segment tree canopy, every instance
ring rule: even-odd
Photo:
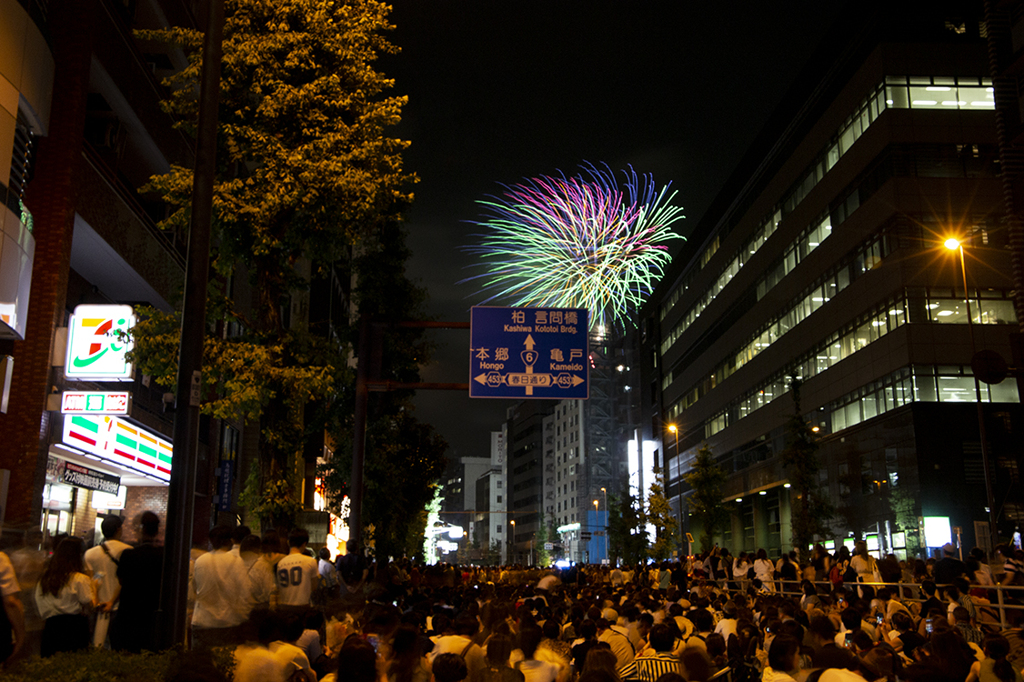
[[[611,558],[621,558],[627,565],[634,565],[643,561],[646,557],[647,537],[645,529],[645,513],[638,496],[633,494],[627,476],[618,487],[621,492],[609,494],[609,509],[608,532]]]
[[[702,551],[710,551],[713,547],[715,535],[723,529],[730,516],[723,503],[723,486],[727,479],[727,473],[716,464],[712,452],[705,442],[698,451],[690,472],[684,478],[693,490],[687,500],[693,515],[701,527],[700,541]]]
[[[398,224],[416,178],[403,170],[401,152],[408,144],[387,132],[399,119],[405,97],[388,94],[394,83],[373,66],[379,55],[398,51],[387,39],[389,6],[374,0],[226,0],[215,186],[212,263],[219,278],[211,284],[209,333],[204,351],[205,413],[222,418],[259,423],[259,469],[249,492],[253,508],[273,508],[284,517],[300,508],[295,484],[306,441],[315,434],[330,433],[342,462],[351,433],[353,371],[350,365],[357,329],[350,323],[354,309],[392,321],[419,315],[425,295],[403,275],[407,254]],[[408,392],[374,400],[368,429],[367,474],[411,477],[409,485],[382,493],[367,485],[364,517],[388,549],[408,547],[417,511],[430,499],[429,486],[438,476],[445,443],[411,415]],[[186,133],[195,132],[202,33],[185,27],[140,32],[141,39],[178,45],[189,59],[186,67],[168,79],[171,95],[163,104]],[[136,355],[145,372],[173,387],[179,318],[149,310],[149,315],[136,329]],[[388,328],[380,341],[384,375],[413,382],[428,350],[419,333]],[[145,190],[160,194],[171,209],[161,228],[186,230],[190,219],[192,169],[173,165],[168,173],[153,178]],[[309,310],[310,291],[320,285],[343,299],[337,309]],[[229,291],[239,277],[249,281],[250,298]],[[409,505],[398,516],[382,499]],[[330,480],[343,488],[348,473]]]
[[[656,531],[655,541],[648,548],[648,555],[654,560],[663,560],[671,558],[673,552],[678,546],[679,524],[673,513],[664,491],[664,473],[660,467],[654,467],[654,478],[648,496],[645,520],[647,524],[653,525]]]
[[[822,538],[829,537],[831,532],[828,522],[834,515],[834,508],[826,495],[820,492],[818,482],[819,465],[816,454],[818,448],[812,429],[800,412],[800,380],[794,376],[791,381],[795,410],[787,422],[787,444],[781,455],[791,486],[791,521],[793,545],[805,553],[816,537]]]

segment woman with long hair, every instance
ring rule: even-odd
[[[765,589],[769,592],[775,592],[775,584],[774,580],[775,566],[768,558],[766,550],[762,548],[757,551],[757,557],[753,563],[753,567],[756,578],[760,579]]]
[[[599,671],[614,676],[614,680],[619,680],[617,669],[617,659],[610,649],[606,648],[593,648],[587,653],[584,665],[581,673],[581,677],[594,673]]]
[[[812,581],[822,581],[827,578],[831,565],[831,557],[820,543],[815,545],[810,563],[814,570],[814,576],[808,579]]]
[[[522,672],[514,669],[508,664],[514,648],[514,640],[508,635],[498,633],[491,636],[485,653],[485,666],[480,674],[480,682],[524,682],[524,676]]]
[[[391,654],[387,669],[387,682],[429,682],[431,678],[431,670],[428,658],[420,654],[420,645],[418,639],[418,629],[410,625],[402,625],[395,632],[391,645]]]
[[[989,635],[984,639],[983,646],[985,658],[973,664],[966,682],[1022,682],[1021,672],[1015,669],[1007,659],[1010,649],[1009,641],[1001,635]]]
[[[87,610],[95,607],[95,585],[84,572],[83,557],[84,541],[79,537],[64,537],[57,546],[36,587],[36,601],[41,617],[45,619],[41,645],[41,655],[46,658],[58,652],[86,649],[91,642]]]

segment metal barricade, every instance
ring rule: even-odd
[[[1004,586],[998,585],[984,586],[971,584],[971,589],[981,589],[990,593],[995,592],[996,599],[983,604],[975,599],[975,608],[981,612],[988,610],[998,614],[998,620],[978,618],[978,626],[991,625],[1005,630],[1008,626],[1007,612],[1024,610],[1024,586]],[[883,587],[894,589],[903,603],[921,603],[925,602],[919,583],[856,582],[841,584],[848,589],[864,586],[871,587],[875,591]],[[777,592],[785,596],[798,596],[802,594],[802,580],[787,581],[776,579]],[[829,594],[836,588],[830,581],[813,581],[819,594]],[[907,590],[916,590],[918,597],[906,597]],[[948,586],[936,584],[939,591]]]

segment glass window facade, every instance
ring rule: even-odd
[[[786,194],[781,204],[765,216],[754,236],[747,240],[717,278],[674,326],[665,333],[660,349],[663,356],[686,330],[702,313],[775,231],[784,216],[794,210],[886,108],[994,110],[994,95],[991,80],[977,77],[921,77],[889,76],[872,91],[846,120],[832,140]],[[759,298],[830,234],[836,216],[833,210],[831,220],[827,217],[809,229],[816,235],[804,234],[789,250],[783,262],[784,271],[775,271],[775,281],[768,280],[759,290]],[[688,288],[698,269],[688,276],[688,281],[675,288],[660,308],[660,319],[664,319]],[[702,254],[700,268],[704,267],[719,248],[719,235]],[[842,205],[840,222],[859,205],[859,195],[853,191],[845,203],[854,202],[854,206]]]

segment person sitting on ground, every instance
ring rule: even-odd
[[[391,645],[390,659],[387,663],[387,682],[429,682],[432,673],[429,659],[422,654],[417,627],[410,625],[401,625],[395,632]]]
[[[461,656],[451,653],[438,655],[434,660],[432,669],[434,682],[462,682],[470,677],[466,662]]]
[[[714,673],[714,668],[711,660],[706,651],[697,647],[687,647],[679,657],[680,674],[689,682],[707,682]]]
[[[563,682],[569,677],[569,669],[561,667],[555,663],[540,659],[536,655],[538,646],[543,636],[542,630],[535,623],[525,622],[521,627],[519,643],[524,659],[515,665],[523,674],[526,682]]]
[[[973,664],[966,682],[1024,682],[1021,672],[1012,665],[1007,658],[1010,652],[1010,645],[1007,639],[999,635],[990,635],[984,639],[983,647],[985,658]]]
[[[349,636],[339,650],[337,661],[337,670],[342,673],[330,673],[319,682],[378,682],[377,659],[377,653],[369,642],[357,636]],[[463,663],[463,671],[466,663]]]
[[[313,671],[311,663],[305,651],[296,644],[304,629],[304,618],[300,614],[290,613],[286,613],[276,616],[277,624],[277,639],[269,644],[269,648],[272,652],[286,663],[290,675],[289,682],[297,682],[301,678],[308,682],[316,682],[317,676]]]
[[[971,622],[970,613],[964,608],[959,606],[953,609],[952,616],[954,621],[953,626],[968,643],[980,645],[984,639],[984,634],[976,627]]]
[[[480,682],[524,682],[525,678],[523,672],[517,669],[513,669],[509,664],[509,660],[514,648],[514,642],[510,636],[500,633],[496,633],[488,640],[485,659],[485,666],[480,675]]]
[[[706,650],[708,637],[712,634],[718,634],[724,638],[720,633],[715,633],[713,616],[707,609],[695,609],[691,614],[694,630],[690,636],[686,641],[686,646],[695,646]]]
[[[897,651],[902,653],[909,658],[913,658],[915,649],[927,641],[914,629],[913,622],[909,614],[898,610],[892,617],[891,630],[887,637],[887,642]]]
[[[608,673],[616,682],[620,682],[615,656],[606,645],[596,647],[587,653],[580,679],[581,681],[590,674],[595,672]]]
[[[478,673],[484,666],[484,657],[482,648],[478,645],[472,639],[480,627],[476,617],[464,611],[456,619],[454,625],[454,634],[438,637],[435,641],[435,646],[430,656],[433,663],[441,654],[452,653],[461,656],[465,661],[471,676],[475,679]],[[435,621],[440,620],[436,616]]]
[[[654,653],[650,655],[637,656],[629,665],[619,669],[618,673],[623,680],[641,680],[645,682],[653,682],[662,674],[668,672],[678,672],[679,668],[678,657],[672,653],[675,638],[669,626],[663,623],[652,627],[649,639],[649,644]]]
[[[786,635],[778,635],[773,639],[768,652],[768,664],[763,673],[762,682],[796,682],[796,677],[800,668],[799,662],[800,642],[794,637]]]

